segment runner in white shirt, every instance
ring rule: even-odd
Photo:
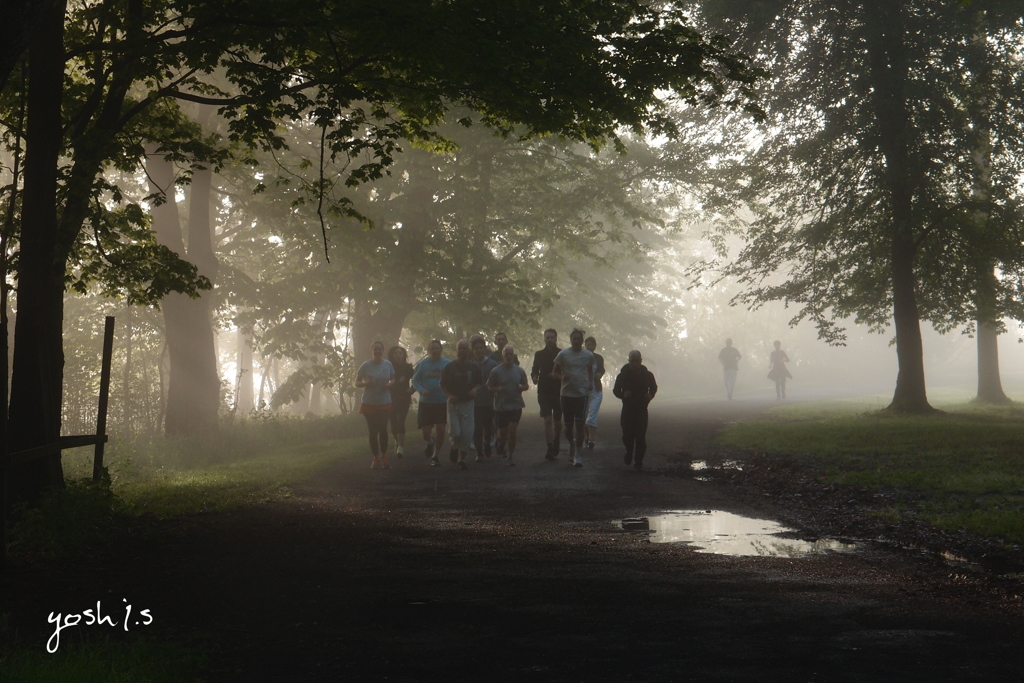
[[[569,442],[570,463],[576,467],[582,467],[581,453],[585,437],[585,425],[587,396],[593,388],[593,377],[595,360],[594,355],[583,347],[584,333],[575,329],[570,335],[571,347],[560,351],[554,360],[552,376],[561,380],[561,404],[566,436]],[[576,430],[575,439],[573,433],[574,425]]]

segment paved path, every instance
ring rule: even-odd
[[[682,544],[651,544],[643,533],[619,530],[613,520],[669,509],[712,509],[754,514],[711,485],[658,473],[667,457],[682,452],[701,458],[722,422],[756,413],[760,404],[697,406],[675,404],[658,408],[651,421],[650,472],[638,474],[623,467],[613,404],[604,414],[599,442],[582,469],[544,461],[537,417],[528,416],[517,468],[495,458],[462,471],[450,465],[430,468],[413,433],[408,455],[387,472],[368,469],[369,459],[340,463],[285,501],[223,515],[184,519],[159,545],[141,544],[138,556],[124,559],[140,573],[94,577],[110,590],[132,590],[135,605],[149,607],[170,638],[198,637],[210,644],[216,681],[1020,681],[1022,621],[1017,617],[970,604],[969,595],[933,582],[935,570],[903,554],[871,549],[851,555],[737,558],[698,553]]]

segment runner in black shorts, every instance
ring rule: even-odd
[[[577,467],[582,467],[582,448],[585,437],[585,425],[587,402],[587,396],[593,388],[593,368],[595,361],[593,354],[583,347],[584,335],[581,330],[573,330],[570,336],[571,347],[560,351],[554,359],[552,376],[558,378],[561,384],[561,397],[566,437],[569,442],[570,463]]]
[[[531,376],[538,390],[538,402],[540,409],[540,415],[543,419],[547,451],[545,457],[550,460],[557,457],[560,446],[559,436],[562,413],[560,399],[560,380],[551,376],[554,359],[561,349],[557,347],[557,332],[553,329],[549,329],[544,332],[545,348],[535,352]]]
[[[447,405],[443,404],[425,403],[421,401],[419,407],[417,421],[417,427],[422,430],[428,430],[437,425],[438,439],[443,442],[444,438],[445,425],[447,424]]]
[[[522,416],[522,409],[515,409],[517,410],[501,411],[495,411],[495,421],[499,430],[503,430],[511,426],[517,426],[521,420]]]
[[[585,421],[586,415],[587,397],[563,396],[561,400],[562,413],[565,427],[567,428],[567,433],[570,433],[576,422]],[[575,445],[583,445],[578,443]]]
[[[421,430],[425,445],[425,456],[431,457],[431,465],[438,466],[439,462],[437,454],[444,442],[447,419],[447,398],[440,387],[440,380],[443,369],[450,361],[442,357],[442,349],[440,341],[434,340],[428,344],[428,356],[420,360],[416,366],[411,381],[413,388],[420,393],[420,398],[417,419],[417,425]],[[432,429],[437,436],[431,436]]]

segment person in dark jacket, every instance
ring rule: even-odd
[[[622,400],[621,425],[626,452],[623,459],[627,466],[633,464],[635,470],[640,471],[646,450],[646,434],[648,423],[648,405],[657,392],[657,385],[654,376],[642,363],[642,355],[637,349],[629,352],[627,364],[622,367],[615,381],[613,392],[614,396]]]
[[[559,440],[561,429],[562,414],[560,393],[561,389],[561,381],[552,376],[555,358],[561,350],[557,345],[557,330],[547,329],[544,333],[545,347],[535,353],[531,373],[531,377],[536,387],[540,414],[543,420],[545,437],[547,448],[545,458],[552,461],[557,457],[560,445]]]
[[[499,365],[503,363],[503,349],[508,343],[507,335],[503,332],[499,332],[495,334],[494,339],[497,349],[490,353],[490,357],[494,359],[495,363]],[[514,359],[514,364],[518,366],[520,363],[517,355]]]

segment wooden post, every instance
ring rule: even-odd
[[[107,315],[105,322],[99,403],[97,422],[97,440],[94,453],[93,482],[99,482],[102,476],[104,447],[106,431],[106,427],[112,356],[113,338],[115,318]]]
[[[6,416],[3,416],[4,428],[2,438],[0,438],[0,571],[2,571],[6,565],[6,545],[7,539],[6,534],[8,501],[7,496],[8,462],[8,450],[6,440]],[[6,400],[0,402],[0,406],[6,406]]]

